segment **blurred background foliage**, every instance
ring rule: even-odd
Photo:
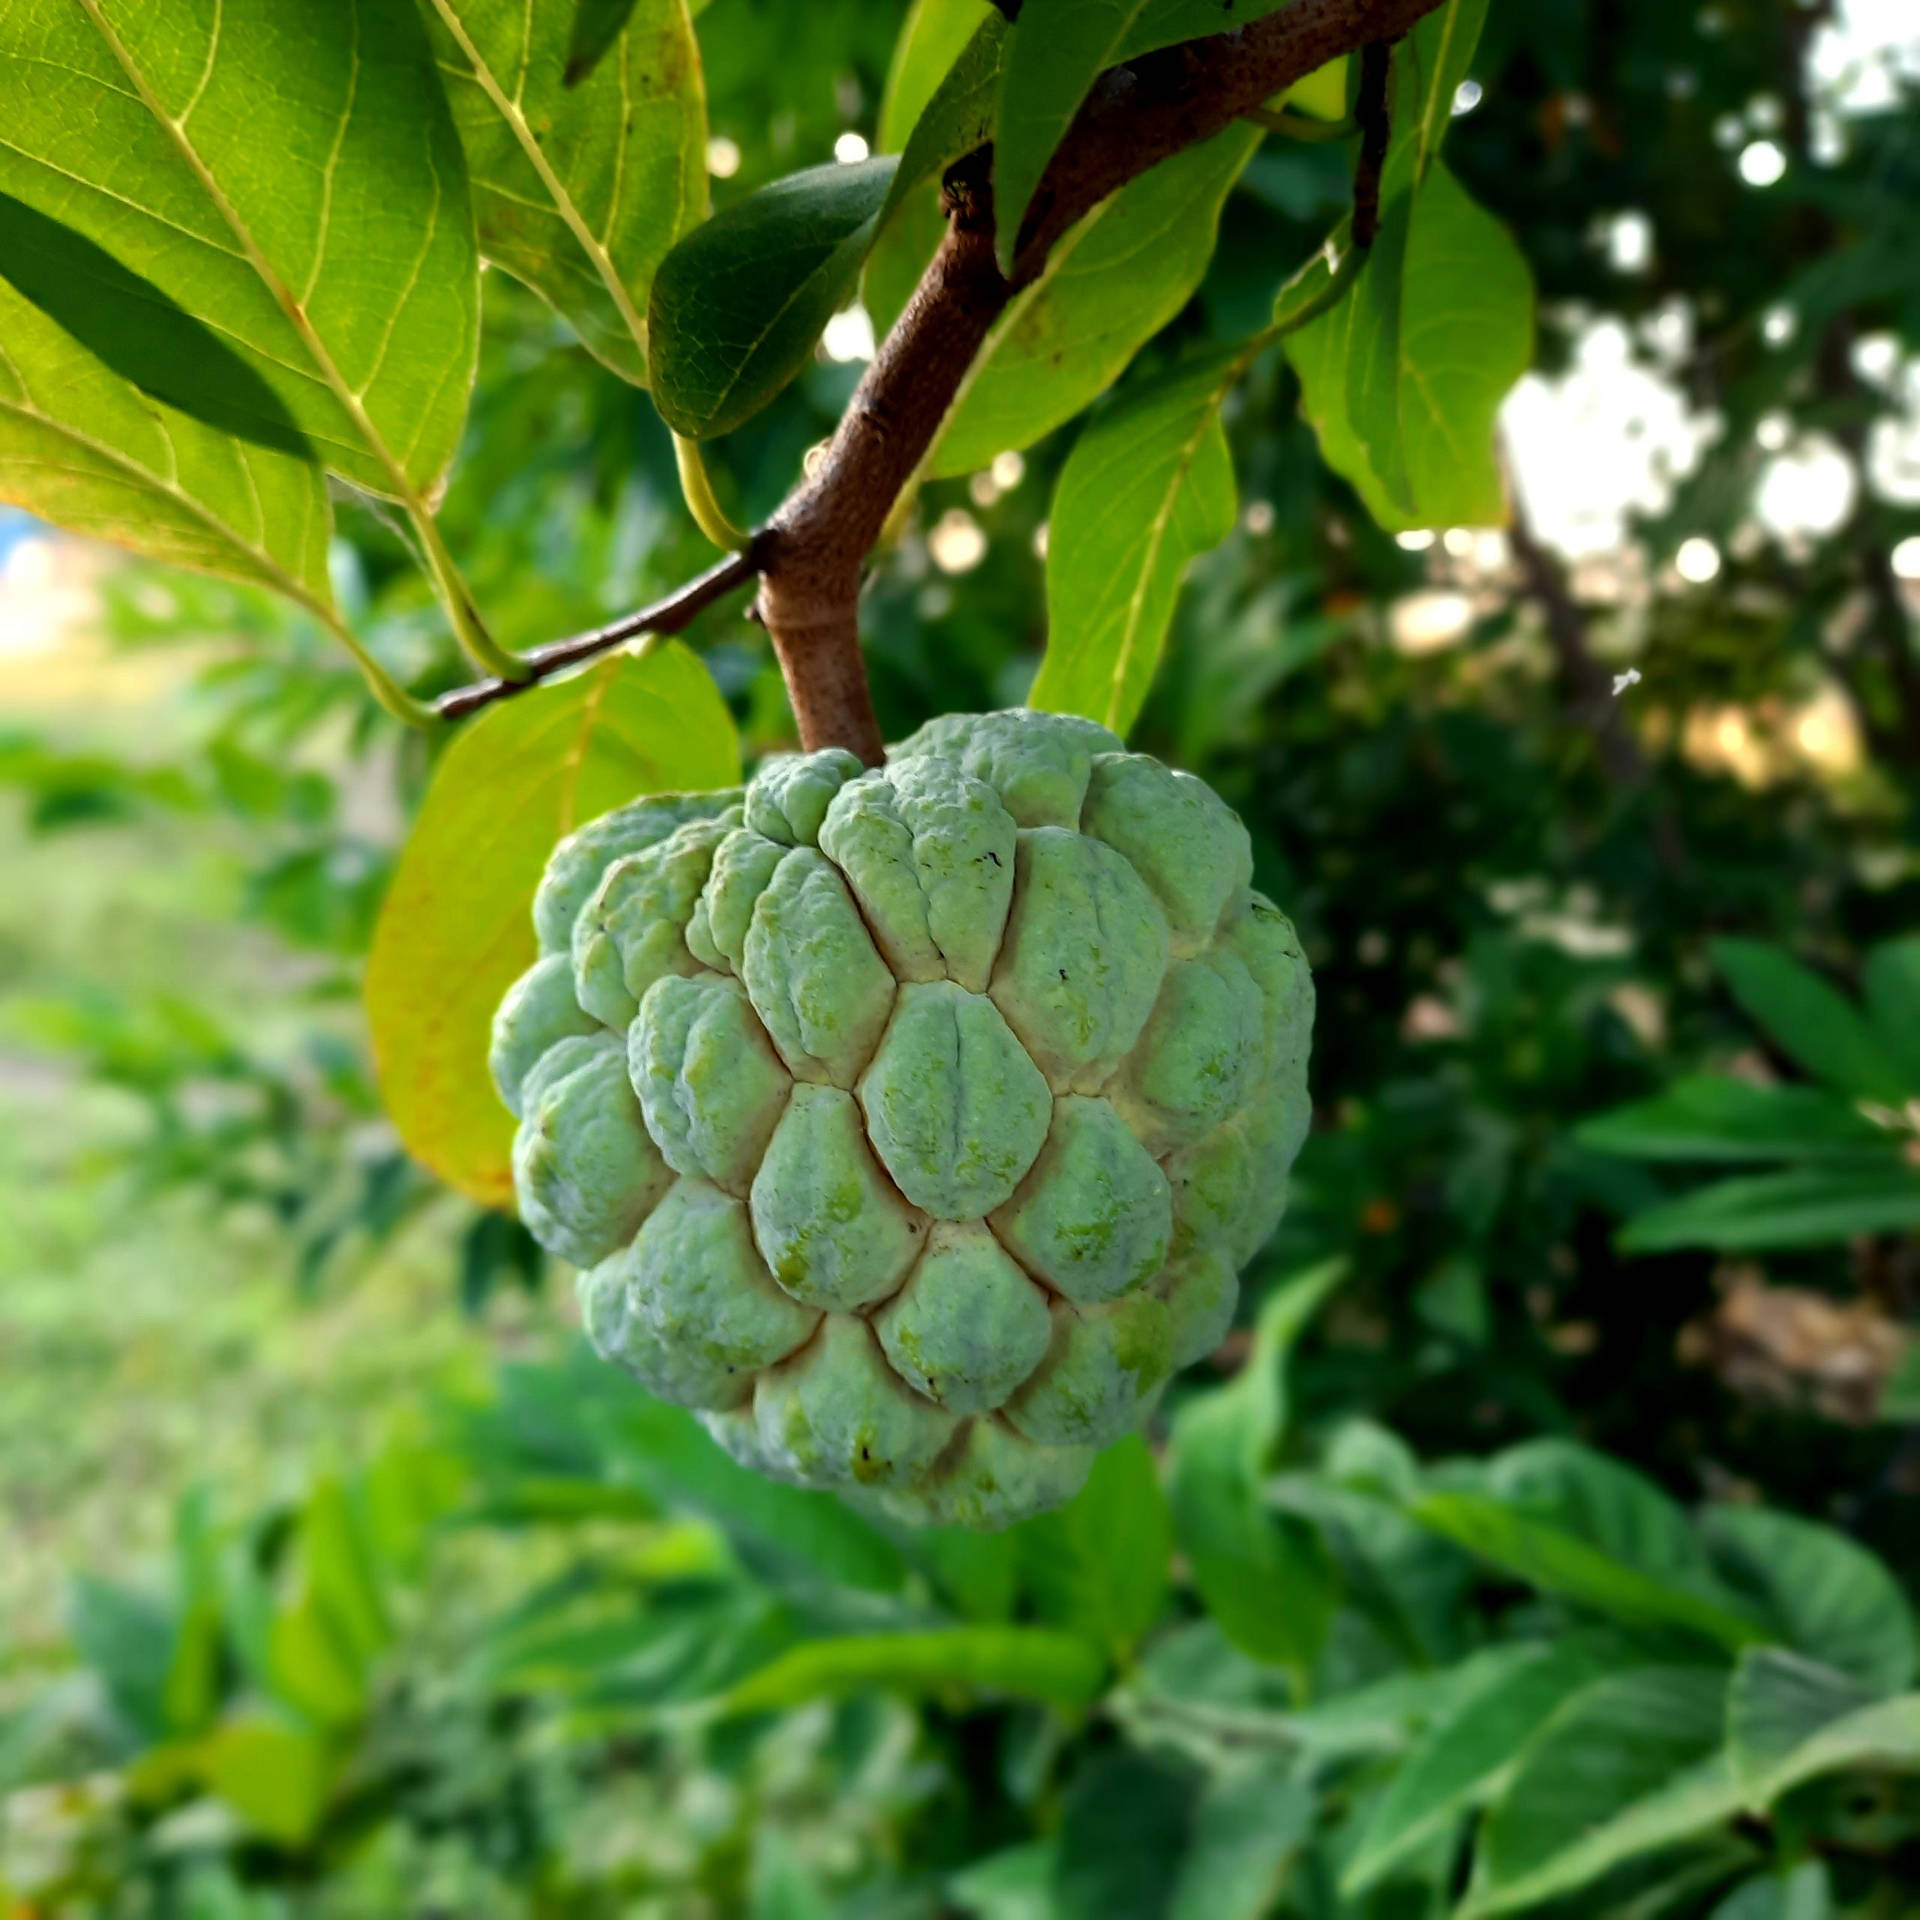
[[[429,770],[322,635],[262,597],[0,522],[0,1896],[19,1914],[1435,1914],[1452,1909],[1459,1815],[1497,1793],[1464,1759],[1442,1809],[1397,1852],[1378,1805],[1398,1766],[1464,1699],[1472,1661],[1548,1646],[1594,1673],[1759,1637],[1891,1693],[1912,1682],[1911,1614],[1874,1566],[1740,1520],[1764,1504],[1851,1535],[1920,1593],[1920,42],[1900,1],[1494,4],[1447,155],[1520,240],[1540,286],[1537,370],[1507,403],[1518,517],[1392,540],[1321,463],[1278,353],[1229,404],[1243,512],[1184,594],[1136,744],[1200,771],[1253,831],[1260,883],[1307,941],[1320,997],[1315,1123],[1282,1232],[1248,1275],[1247,1327],[1180,1387],[1154,1438],[1170,1455],[1171,1520],[1136,1449],[1117,1449],[1080,1517],[1039,1523],[995,1546],[876,1535],[833,1505],[730,1474],[685,1423],[582,1365],[568,1290],[514,1223],[440,1193],[401,1153],[378,1110],[356,1001],[381,890]],[[497,272],[467,442],[441,519],[495,632],[522,646],[597,622],[678,584],[708,562],[647,398],[600,369],[540,304]],[[1021,699],[1043,645],[1043,522],[1075,428],[923,494],[914,526],[876,564],[863,619],[889,737],[939,712]],[[1518,1828],[1483,1822],[1477,1872],[1528,1910],[1641,1915],[1910,1913],[1920,1881],[1912,1784],[1793,1782],[1766,1823],[1721,1810],[1579,1891],[1526,1894]],[[716,202],[871,138],[899,20],[884,0],[714,0],[701,14]],[[1142,359],[1235,335],[1338,215],[1339,151],[1271,136],[1231,197],[1199,296]],[[460,677],[425,588],[388,527],[345,501],[334,571],[356,628],[425,688]],[[716,486],[744,519],[782,496],[870,351],[856,317],[779,403],[713,450]],[[760,633],[730,605],[691,635],[758,754],[790,741],[784,694]],[[1596,1554],[1692,1593],[1694,1610],[1585,1574],[1487,1519],[1532,1501]],[[1230,1429],[1263,1518],[1223,1573],[1206,1527],[1208,1432]],[[1847,1630],[1787,1618],[1765,1570],[1858,1599]],[[1005,1624],[1108,1632],[1116,1685]],[[1758,1700],[1780,1678],[1749,1645],[1731,1684]],[[1266,1595],[1267,1626],[1238,1629],[1222,1592]]]

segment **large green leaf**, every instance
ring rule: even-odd
[[[1916,1624],[1913,1612],[1897,1580],[1879,1557],[1838,1531],[1795,1516],[1761,1508],[1721,1505],[1707,1508],[1701,1521],[1708,1546],[1730,1579],[1756,1599],[1790,1646],[1851,1676],[1877,1693],[1891,1693],[1912,1683],[1916,1668]]]
[[[1241,27],[1275,9],[1284,0],[1026,0],[1009,39],[994,120],[994,183],[997,256],[1003,271],[1010,271],[1021,224],[1047,164],[1102,69],[1156,48]]]
[[[1795,1086],[1758,1086],[1717,1073],[1685,1076],[1653,1099],[1627,1105],[1584,1122],[1576,1132],[1580,1143],[1597,1151],[1646,1159],[1688,1161],[1744,1161],[1791,1157],[1805,1159],[1893,1158],[1898,1154],[1898,1139],[1863,1117],[1851,1103],[1821,1090]]]
[[[1920,1096],[1920,932],[1878,944],[1866,956],[1863,973],[1866,1006],[1876,1040],[1899,1071],[1909,1095]]]
[[[1827,1726],[1874,1703],[1872,1694],[1859,1681],[1833,1667],[1777,1647],[1749,1648],[1738,1664],[1728,1693],[1726,1739],[1733,1772],[1750,1791],[1758,1794],[1771,1775]]]
[[[1728,938],[1714,942],[1711,955],[1742,1007],[1788,1057],[1845,1095],[1899,1104],[1910,1090],[1900,1069],[1862,1015],[1832,986],[1778,947],[1763,942]]]
[[[1191,1832],[1167,1910],[1167,1920],[1260,1920],[1271,1913],[1296,1858],[1312,1833],[1316,1796],[1288,1758],[1264,1757],[1223,1772],[1208,1782],[1194,1807]]]
[[[1597,1642],[1572,1638],[1559,1645],[1540,1645],[1427,1732],[1411,1750],[1374,1808],[1342,1877],[1342,1891],[1350,1897],[1363,1893],[1428,1845],[1466,1811],[1497,1791],[1509,1775],[1519,1751],[1570,1697],[1604,1675],[1611,1650]]]
[[[1620,1248],[1637,1254],[1697,1246],[1727,1252],[1761,1251],[1828,1245],[1864,1235],[1908,1232],[1920,1227],[1920,1170],[1898,1161],[1883,1168],[1846,1166],[1815,1167],[1722,1181],[1637,1214],[1618,1235]]]
[[[952,1691],[1031,1700],[1066,1708],[1085,1706],[1096,1697],[1106,1674],[1106,1660],[1093,1644],[1081,1636],[1049,1628],[1013,1626],[958,1626],[914,1632],[855,1635],[804,1642],[732,1686],[717,1702],[718,1710],[731,1714],[777,1711],[818,1700],[846,1698],[877,1689],[936,1696]]]
[[[1263,1483],[1287,1421],[1286,1359],[1309,1318],[1345,1273],[1344,1262],[1332,1261],[1301,1274],[1276,1289],[1261,1308],[1245,1368],[1232,1383],[1187,1402],[1175,1419],[1171,1441],[1169,1495],[1176,1535],[1209,1612],[1232,1643],[1255,1658],[1305,1671],[1320,1650],[1336,1604],[1335,1574],[1326,1547],[1311,1524],[1268,1509]]]
[[[1094,210],[1055,246],[1041,278],[1015,298],[976,357],[927,464],[936,478],[964,474],[985,466],[1002,450],[1025,448],[1087,406],[1117,378],[1143,343],[1177,314],[1198,286],[1213,252],[1221,205],[1260,140],[1259,129],[1239,125],[1158,165]]]
[[[1122,1660],[1159,1620],[1168,1591],[1173,1526],[1146,1441],[1136,1433],[1101,1454],[1083,1490],[1063,1508],[1029,1521],[1019,1531],[1024,1576],[1042,1619],[1071,1628]]]
[[[1750,1800],[1754,1806],[1768,1805],[1807,1781],[1828,1773],[1857,1770],[1910,1773],[1920,1772],[1920,1693],[1908,1693],[1858,1708],[1825,1724],[1785,1757],[1759,1783]]]
[[[1046,1920],[1165,1920],[1178,1880],[1199,1789],[1192,1771],[1168,1760],[1123,1746],[1100,1753],[1078,1769],[1063,1799]]]
[[[731,431],[767,404],[805,365],[829,319],[851,297],[899,162],[887,155],[853,164],[832,164],[799,172],[747,196],[686,236],[664,259],[653,281],[650,314],[654,395],[667,424],[686,438],[705,438]]]
[[[1481,1828],[1473,1881],[1460,1920],[1520,1910],[1584,1888],[1626,1861],[1670,1847],[1718,1826],[1740,1809],[1741,1796],[1720,1746],[1728,1679],[1724,1671],[1686,1667],[1651,1667],[1601,1680],[1572,1697],[1521,1751],[1508,1786],[1491,1807]]]
[[[1238,507],[1233,470],[1218,410],[1245,354],[1228,347],[1131,391],[1081,435],[1061,474],[1050,513],[1047,564],[1048,644],[1027,704],[1040,709],[1082,714],[1124,735],[1141,709],[1158,663],[1182,578],[1191,561],[1227,537]]]
[[[1832,1912],[1831,1891],[1825,1862],[1817,1858],[1802,1861],[1797,1866],[1755,1876],[1744,1882],[1713,1909],[1707,1920],[1829,1920]]]
[[[1446,0],[1446,4],[1427,14],[1393,50],[1390,150],[1382,179],[1382,201],[1389,201],[1426,178],[1438,157],[1452,113],[1456,90],[1467,75],[1487,17],[1490,0]]]
[[[443,757],[388,892],[370,953],[365,996],[388,1111],[409,1150],[444,1179],[487,1205],[511,1203],[511,1120],[492,1091],[486,1063],[493,1010],[507,987],[536,958],[530,911],[533,892],[555,842],[576,825],[640,793],[723,788],[739,780],[739,743],[727,707],[698,659],[675,642],[638,659],[620,655],[569,681],[528,691],[493,707],[459,735]]]
[[[271,0],[27,0],[0,10],[0,190],[93,243],[162,299],[152,310],[120,279],[73,290],[92,309],[78,336],[114,335],[127,362],[141,356],[161,380],[184,313],[203,321],[248,366],[324,464],[373,491],[417,503],[436,483],[456,446],[472,377],[478,330],[477,252],[463,157],[413,0],[344,0],[328,8],[288,8]]]
[[[322,471],[302,458],[216,429],[137,387],[91,353],[4,279],[0,279],[0,497],[73,531],[128,546],[155,559],[274,587],[332,624],[336,620],[326,566],[331,519]],[[0,255],[0,274],[17,275],[19,254]]]
[[[636,383],[646,378],[646,312],[653,273],[675,240],[706,213],[705,110],[698,49],[685,0],[629,0],[617,35],[593,51],[579,77],[578,0],[425,0],[452,109],[465,148],[482,253],[545,297],[602,362]]]
[[[1377,521],[1389,530],[1437,525],[1494,524],[1507,518],[1504,489],[1491,433],[1499,404],[1532,358],[1532,287],[1525,261],[1500,223],[1473,202],[1442,163],[1435,163],[1422,183],[1390,202],[1369,261],[1350,294],[1333,311],[1289,336],[1286,349],[1302,382],[1304,410],[1317,431],[1324,459],[1355,486]]]

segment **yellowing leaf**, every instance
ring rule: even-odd
[[[639,794],[725,787],[739,781],[739,745],[730,715],[710,677],[690,651],[672,642],[640,660],[620,655],[565,683],[532,690],[496,705],[456,739],[442,760],[384,904],[369,961],[366,995],[376,1058],[389,1113],[409,1150],[442,1178],[483,1203],[500,1207],[511,1200],[511,1121],[492,1088],[486,1063],[492,1013],[505,989],[536,957],[529,904],[553,844],[575,826]]]

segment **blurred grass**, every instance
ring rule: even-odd
[[[371,1259],[339,1261],[308,1300],[297,1299],[287,1234],[262,1212],[215,1214],[202,1194],[136,1195],[111,1159],[146,1123],[137,1099],[85,1084],[7,1029],[20,1002],[91,989],[132,999],[178,992],[215,1006],[242,1035],[271,1047],[307,965],[268,937],[235,924],[239,879],[218,821],[202,816],[78,827],[35,838],[13,796],[0,796],[0,1381],[0,1508],[9,1549],[0,1555],[0,1649],[15,1657],[57,1637],[65,1587],[77,1569],[124,1571],[164,1548],[174,1500],[196,1480],[213,1482],[229,1514],[294,1485],[317,1459],[361,1453],[397,1408],[418,1404],[431,1387],[480,1374],[490,1342],[454,1309],[446,1215],[431,1213]],[[52,715],[67,745],[146,756],[177,722],[172,696],[149,683],[147,700],[88,700],[84,722]]]

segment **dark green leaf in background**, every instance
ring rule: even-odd
[[[850,300],[898,163],[890,155],[852,164],[830,164],[790,176],[741,200],[689,234],[664,260],[654,280],[650,313],[654,396],[669,425],[686,438],[705,438],[731,431],[768,403],[803,367],[831,316]]]
[[[1704,1511],[1701,1522],[1706,1542],[1727,1578],[1759,1602],[1788,1645],[1847,1674],[1876,1693],[1892,1693],[1912,1683],[1917,1664],[1915,1615],[1893,1574],[1877,1556],[1836,1530],[1774,1509],[1715,1504]]]
[[[1714,942],[1711,956],[1742,1007],[1786,1056],[1845,1095],[1897,1104],[1912,1091],[1899,1065],[1868,1024],[1838,990],[1776,946],[1752,940],[1724,939]]]
[[[1845,1100],[1817,1089],[1785,1085],[1764,1087],[1716,1073],[1684,1076],[1655,1097],[1585,1121],[1576,1131],[1581,1143],[1597,1151],[1658,1160],[1735,1161],[1789,1157],[1804,1159],[1896,1158],[1900,1138],[1868,1120]]]
[[[602,362],[636,383],[646,378],[646,315],[652,275],[675,240],[704,215],[707,205],[706,128],[698,49],[684,0],[624,0],[616,10],[559,0],[425,0],[441,70],[467,157],[482,253],[547,298]]]
[[[1777,1647],[1750,1648],[1740,1659],[1728,1690],[1726,1738],[1731,1765],[1743,1787],[1762,1797],[1769,1777],[1824,1728],[1873,1703],[1873,1695],[1859,1681],[1829,1665]]]
[[[1920,1226],[1920,1169],[1896,1162],[1886,1167],[1824,1167],[1726,1180],[1639,1213],[1622,1229],[1617,1242],[1625,1252],[1644,1253],[1703,1246],[1726,1252],[1764,1251],[1830,1244],[1863,1235],[1908,1232]]]
[[[1047,566],[1048,643],[1039,674],[1027,698],[1030,706],[1091,717],[1124,736],[1141,708],[1154,677],[1182,578],[1191,561],[1226,538],[1234,523],[1237,499],[1231,460],[1219,415],[1226,390],[1245,359],[1244,349],[1226,347],[1130,390],[1081,435],[1060,476],[1049,519]]]
[[[1077,1772],[1062,1809],[1052,1896],[1057,1920],[1164,1920],[1178,1880],[1199,1787],[1190,1769],[1122,1747],[1095,1757]]]
[[[1863,968],[1866,1007],[1875,1038],[1901,1076],[1907,1094],[1920,1098],[1920,933],[1881,943],[1868,951]]]
[[[1298,1854],[1311,1837],[1316,1809],[1315,1794],[1290,1759],[1263,1758],[1223,1771],[1207,1782],[1194,1809],[1190,1836],[1167,1911],[1167,1920],[1261,1920],[1272,1912]]]

